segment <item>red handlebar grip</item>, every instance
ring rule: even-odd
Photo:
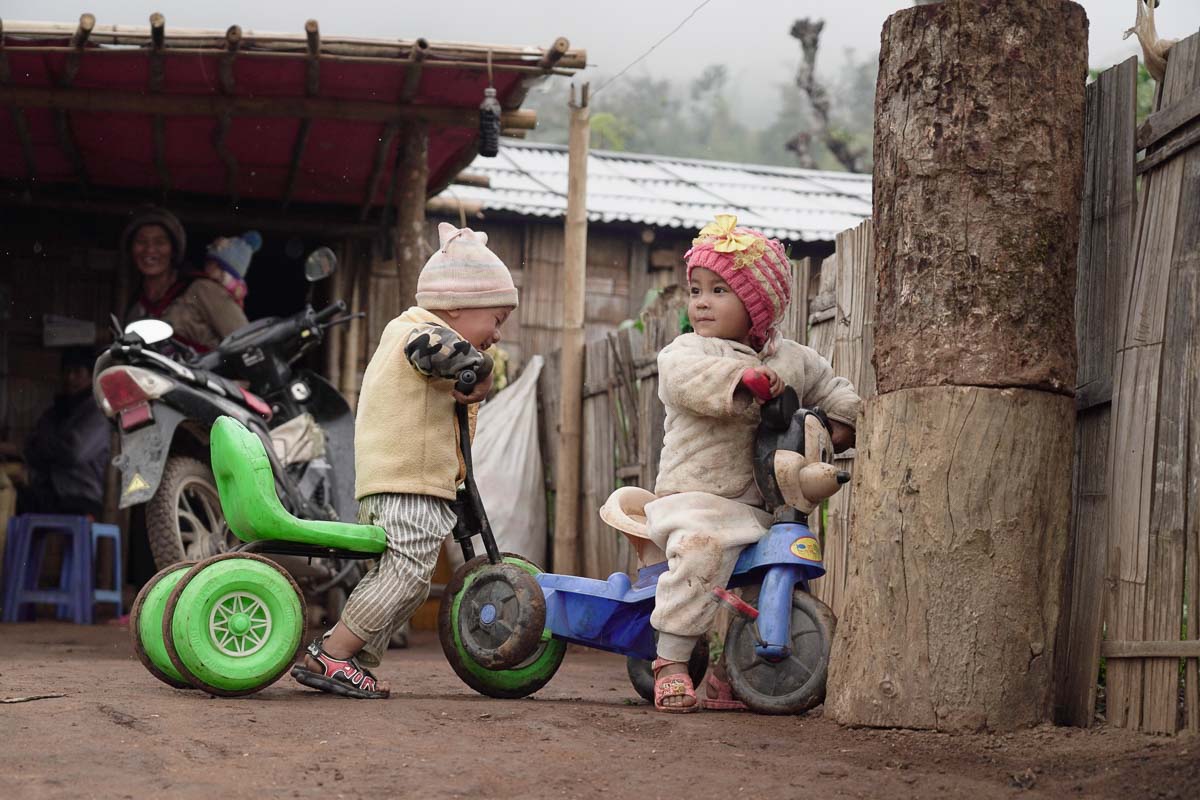
[[[742,373],[741,382],[757,399],[763,402],[771,399],[770,381],[765,374],[754,368],[748,368]]]

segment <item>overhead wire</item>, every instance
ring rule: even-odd
[[[630,69],[644,59],[658,47],[681,29],[687,22],[713,0],[704,0],[696,7],[668,33],[657,41],[648,49],[611,78],[607,80],[591,93],[593,97],[597,95],[608,86],[616,81]]]

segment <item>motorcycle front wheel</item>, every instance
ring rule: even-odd
[[[146,525],[148,541],[156,566],[160,570],[184,560],[199,561],[228,551],[239,542],[226,524],[213,474],[208,465],[194,458],[182,456],[170,456],[165,464],[160,485],[146,506]]]

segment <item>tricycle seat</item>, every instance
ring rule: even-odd
[[[261,439],[232,417],[221,415],[213,425],[210,436],[211,462],[225,518],[231,530],[244,542],[279,541],[365,554],[380,554],[386,549],[386,532],[377,526],[320,520],[302,520],[289,513],[283,506],[276,492],[274,472]]]
[[[647,490],[634,486],[625,486],[619,488],[612,493],[598,512],[605,523],[623,533],[637,553],[639,566],[646,566],[666,561],[666,556],[662,549],[650,538],[645,510],[645,506],[657,499],[655,495]]]

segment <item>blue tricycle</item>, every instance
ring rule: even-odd
[[[469,441],[461,442],[468,462],[468,480],[458,504],[459,523],[454,532],[466,559],[446,587],[439,615],[439,635],[446,656],[460,678],[479,693],[509,699],[531,694],[549,682],[560,665],[568,642],[626,655],[633,687],[649,701],[654,697],[650,662],[655,656],[655,635],[650,623],[657,581],[667,567],[665,554],[648,536],[644,508],[656,495],[634,486],[615,491],[601,510],[602,519],[628,537],[638,554],[639,568],[636,580],[621,572],[602,580],[542,572],[518,555],[499,553],[469,472]],[[799,714],[823,702],[830,646],[836,621],[831,609],[808,593],[810,581],[824,574],[820,544],[807,525],[808,515],[850,478],[831,464],[833,451],[827,419],[821,411],[801,408],[794,389],[787,388],[781,395],[764,403],[755,443],[755,480],[775,520],[766,536],[742,552],[728,587],[713,587],[713,599],[735,612],[725,638],[726,664],[733,693],[753,711],[770,714]],[[708,665],[707,645],[702,640],[688,665],[692,680],[698,685]],[[471,538],[480,534],[488,554],[475,558]]]

